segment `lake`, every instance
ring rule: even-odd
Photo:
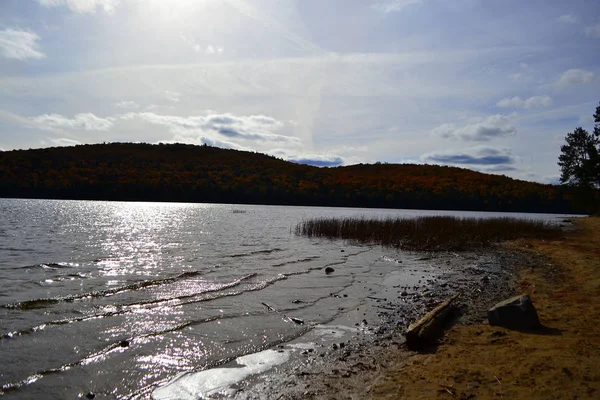
[[[412,217],[425,215],[490,216],[511,216],[559,221],[562,216],[537,214],[499,214],[495,213],[201,204],[143,203],[0,199],[0,387],[8,398],[78,398],[92,392],[99,398],[158,398],[169,398],[157,388],[183,372],[212,370],[245,355],[264,354],[275,364],[286,360],[264,351],[302,337],[339,319],[342,314],[365,304],[367,297],[394,278],[397,284],[398,257],[402,257],[405,266],[418,265],[419,255],[336,241],[310,239],[294,235],[295,224],[312,217]],[[327,276],[322,269],[332,265],[336,272]],[[231,382],[249,376],[237,371]],[[212,388],[204,386],[197,390],[207,392]]]

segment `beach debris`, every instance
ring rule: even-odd
[[[88,392],[85,397],[88,399],[93,399],[97,396],[92,392]]]
[[[487,313],[489,324],[493,326],[501,326],[509,329],[524,330],[541,328],[541,324],[536,310],[529,296],[525,294],[513,297],[496,304]]]
[[[325,269],[325,273],[328,275],[334,272],[335,270],[334,268],[330,267],[326,267]]]
[[[289,319],[293,322],[297,324],[303,325],[304,324],[304,320],[300,319],[301,318],[289,317]]]
[[[268,304],[264,302],[261,302],[262,305],[266,307],[269,311],[277,312],[273,307]]]
[[[284,314],[282,314],[277,310],[275,308],[264,302],[261,302],[262,305],[266,307],[269,311],[275,312],[282,315],[284,320],[296,323],[297,324],[302,325],[304,324],[304,320],[300,319],[301,318],[290,317]]]
[[[407,347],[410,349],[421,349],[440,335],[453,309],[453,301],[457,298],[456,294],[442,303],[416,322],[409,326],[405,334]]]
[[[124,348],[129,346],[130,342],[127,340],[123,340],[121,341],[120,341],[119,345]]]

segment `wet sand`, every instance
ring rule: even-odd
[[[495,253],[499,260],[504,260],[504,270],[494,291],[474,282],[463,286],[463,293],[460,301],[466,306],[465,315],[434,345],[420,353],[409,351],[402,346],[401,328],[388,327],[389,332],[371,336],[371,340],[357,341],[344,348],[329,352],[320,362],[308,359],[294,368],[270,373],[240,389],[237,397],[246,399],[263,398],[290,399],[310,398],[319,399],[354,399],[371,398],[394,399],[483,399],[501,398],[522,399],[595,399],[600,395],[600,349],[597,344],[600,328],[597,318],[600,313],[600,218],[578,219],[574,230],[566,233],[567,238],[557,241],[523,240],[509,244]],[[513,293],[529,293],[545,328],[536,332],[521,332],[489,326],[482,316],[490,303]],[[444,260],[446,256],[440,256],[435,262]]]
[[[409,325],[448,297],[458,294],[460,324],[483,323],[488,307],[513,294],[516,290],[513,278],[519,268],[537,263],[534,256],[500,246],[485,252],[437,253],[412,255],[413,262],[403,263],[400,253],[388,252],[387,261],[397,263],[397,270],[390,272],[375,284],[367,279],[358,287],[346,292],[332,294],[332,302],[354,296],[365,298],[364,302],[355,308],[345,310],[339,317],[327,324],[310,326],[310,320],[303,321],[312,328],[304,335],[291,342],[231,362],[217,369],[186,375],[153,393],[155,399],[193,398],[199,395],[216,398],[231,397],[242,399],[359,398],[372,397],[374,389],[384,376],[410,360],[414,353],[405,349],[403,333]]]

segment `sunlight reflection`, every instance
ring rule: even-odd
[[[160,267],[165,252],[181,246],[181,242],[165,241],[166,238],[171,238],[172,232],[184,229],[190,213],[185,209],[198,208],[198,205],[175,203],[110,203],[103,206],[102,213],[96,222],[99,233],[96,238],[101,244],[102,252],[108,256],[98,262],[100,275],[113,277],[123,275],[151,276],[156,269]]]

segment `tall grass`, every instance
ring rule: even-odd
[[[354,218],[322,218],[307,220],[298,224],[295,229],[296,234],[311,237],[337,238],[410,250],[423,251],[455,251],[475,249],[486,247],[498,242],[520,238],[557,239],[561,237],[561,228],[549,222],[511,218],[472,219],[447,216],[429,216],[416,218],[376,219]]]

